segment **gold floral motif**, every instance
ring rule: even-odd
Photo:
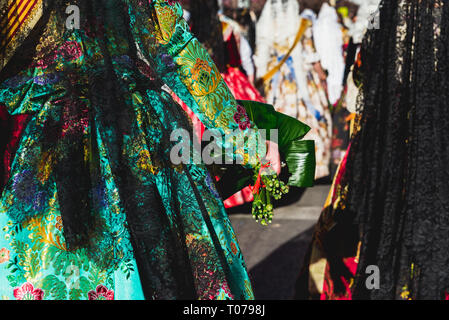
[[[221,128],[229,128],[230,126],[230,121],[234,121],[233,118],[233,116],[235,112],[234,108],[232,108],[228,107],[228,108],[223,109],[221,113],[219,115],[216,120],[216,125]]]
[[[218,70],[211,60],[206,51],[197,40],[192,40],[176,59],[176,63],[180,66],[179,70],[181,79],[188,89],[198,104],[202,113],[212,122],[218,112],[222,109],[224,96],[220,94],[227,92],[219,87],[224,84]]]
[[[47,181],[52,171],[53,163],[52,159],[53,157],[53,153],[49,152],[44,152],[39,163],[37,177],[39,181],[43,184]]]
[[[187,245],[191,245],[194,240],[196,239],[194,235],[189,233],[189,234],[186,235],[186,243]]]
[[[150,173],[154,175],[158,173],[158,168],[153,166],[152,163],[150,154],[148,150],[145,149],[140,152],[139,157],[137,164],[138,168],[142,170]]]
[[[167,6],[163,6],[159,4],[155,4],[158,20],[158,30],[156,38],[158,42],[164,45],[170,42],[174,33],[177,20],[177,15],[173,7]]]
[[[222,80],[215,66],[213,67],[211,66],[209,61],[201,59],[200,57],[196,57],[196,60],[190,59],[184,62],[189,63],[182,66],[184,68],[188,68],[190,72],[191,76],[188,78],[186,78],[186,83],[194,96],[199,97],[204,97],[213,93],[217,90],[221,80]]]
[[[26,222],[24,227],[33,230],[33,233],[30,234],[30,238],[37,240],[40,242],[53,246],[63,251],[67,251],[66,245],[61,238],[57,233],[52,232],[54,225],[46,225],[43,221],[43,216],[39,215],[30,219],[28,222]]]

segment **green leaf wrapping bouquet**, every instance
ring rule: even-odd
[[[252,174],[240,166],[229,167],[218,183],[224,199],[249,185],[253,184],[252,188],[254,197],[252,208],[253,217],[263,225],[271,223],[273,216],[273,199],[278,200],[289,191],[289,186],[302,187],[313,187],[316,166],[314,141],[301,139],[309,132],[310,127],[296,119],[276,111],[272,105],[251,101],[240,101],[239,104],[244,107],[252,122],[260,129],[265,129],[267,133],[267,140],[276,140],[274,136],[269,135],[271,129],[277,129],[277,142],[281,158],[287,165],[290,177],[287,184],[281,181],[269,164],[262,160],[256,169]]]

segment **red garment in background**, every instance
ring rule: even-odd
[[[234,67],[239,67],[242,65],[239,48],[238,47],[236,38],[233,32],[230,32],[228,36],[224,36],[228,39],[224,39],[227,52],[226,53],[226,62],[227,66]]]
[[[340,279],[343,284],[345,288],[345,293],[339,295],[335,294],[334,283],[330,274],[329,265],[327,263],[325,271],[325,275],[323,286],[323,292],[321,295],[320,300],[352,300],[351,287],[350,289],[351,283],[341,275]],[[342,258],[342,262],[348,269],[351,274],[355,276],[357,270],[358,262],[355,257],[350,257],[348,258]]]
[[[224,80],[236,99],[241,100],[248,100],[261,102],[265,102],[265,100],[259,92],[249,81],[246,75],[238,68],[228,67],[225,73],[221,73]]]

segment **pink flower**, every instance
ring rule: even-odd
[[[15,288],[13,292],[14,296],[17,300],[42,300],[44,295],[44,291],[41,289],[37,288],[35,289],[33,285],[31,283],[27,282],[23,284],[22,285],[22,286],[18,288]]]
[[[53,51],[41,59],[40,59],[34,64],[32,65],[38,68],[44,69],[49,68],[47,67],[51,65],[56,62],[57,56],[57,55],[55,51]]]
[[[251,123],[246,111],[243,106],[238,105],[237,107],[237,111],[234,115],[233,117],[236,122],[241,130],[243,131],[247,129],[251,128]]]
[[[114,291],[112,290],[108,290],[108,288],[102,285],[98,285],[95,291],[92,290],[88,292],[88,299],[91,300],[114,300]]]
[[[239,125],[239,129],[243,131],[247,129],[251,128],[251,123],[248,121],[244,122],[240,122]]]
[[[246,114],[246,109],[242,106],[241,105],[237,105],[237,111],[238,113],[243,115]]]
[[[0,263],[5,263],[3,262],[9,261],[10,257],[10,251],[5,248],[2,248],[0,251]]]
[[[67,41],[61,46],[60,51],[60,52],[66,60],[73,60],[78,58],[82,55],[82,51],[81,47],[79,43],[75,41]]]

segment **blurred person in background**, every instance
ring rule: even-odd
[[[348,151],[341,163],[315,231],[312,243],[297,283],[297,299],[320,299],[449,300],[449,242],[447,238],[449,227],[449,195],[448,142],[447,133],[449,121],[448,106],[449,71],[449,5],[446,1],[422,0],[384,0],[369,15],[369,21],[359,21],[368,29],[353,69],[353,81],[359,93],[354,111],[358,114]]]
[[[262,84],[265,97],[268,103],[273,104],[278,111],[298,119],[311,127],[308,138],[315,141],[317,166],[316,171],[316,179],[324,178],[329,176],[329,168],[331,147],[332,123],[327,92],[327,76],[320,63],[320,55],[316,49],[314,38],[314,25],[320,6],[314,6],[315,10],[305,6],[301,7],[302,15],[300,13],[300,7],[297,0],[267,0],[256,26],[256,48],[255,61],[257,76]],[[305,28],[299,28],[304,24]]]

